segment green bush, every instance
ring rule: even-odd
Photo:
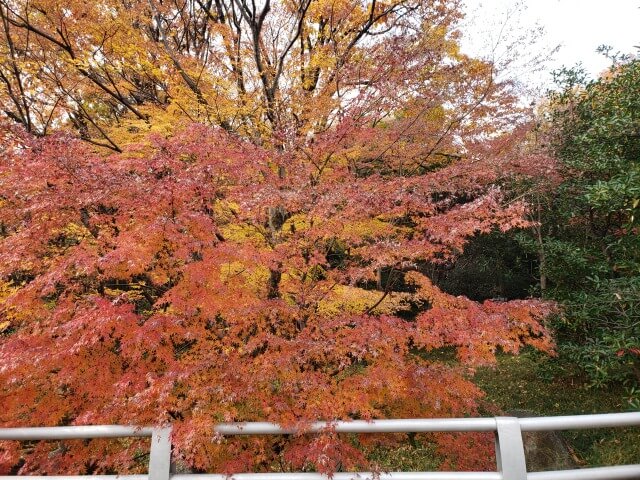
[[[593,385],[601,386],[615,382],[625,382],[632,393],[640,381],[640,59],[616,58],[610,70],[597,80],[587,82],[581,70],[567,69],[556,74],[561,89],[549,95],[549,104],[541,121],[541,129],[550,151],[558,160],[562,182],[543,199],[540,231],[542,238],[523,235],[518,237],[522,246],[532,252],[543,251],[545,259],[541,273],[548,280],[543,296],[558,301],[564,308],[553,323],[558,338],[560,357],[577,363],[588,375]]]

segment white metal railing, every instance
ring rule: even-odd
[[[527,472],[522,432],[604,428],[615,427],[640,426],[640,412],[608,414],[523,418],[507,417],[447,419],[418,419],[318,422],[304,429],[304,433],[316,433],[328,429],[340,433],[495,432],[497,472],[392,472],[377,474],[370,472],[341,472],[333,474],[333,480],[369,479],[392,480],[607,480],[640,479],[640,464],[542,472]],[[223,474],[177,474],[171,472],[171,427],[164,428],[117,426],[70,426],[66,427],[0,428],[0,440],[52,440],[129,437],[152,437],[148,475],[31,476],[32,480],[70,479],[109,480],[120,478],[126,480],[226,480],[231,477],[235,480],[327,480],[328,476],[318,473],[238,473],[231,476]],[[296,430],[265,422],[218,424],[213,431],[219,435],[276,435],[300,433]],[[0,476],[0,480],[15,480],[16,476]]]

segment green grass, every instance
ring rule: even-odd
[[[542,416],[624,412],[630,410],[625,389],[621,387],[602,389],[590,388],[587,380],[575,369],[534,351],[524,351],[520,356],[499,355],[497,367],[479,369],[474,378],[477,385],[485,391],[486,395],[482,409],[483,415],[490,416],[520,410],[526,410]],[[603,429],[561,432],[575,462],[584,467],[640,463],[640,427],[625,429]],[[442,460],[436,453],[433,445],[417,443],[393,448],[379,447],[370,451],[367,457],[384,471],[437,471]],[[439,360],[449,360],[448,356]],[[451,363],[456,360],[451,356]]]
[[[367,456],[368,460],[379,467],[382,472],[401,471],[413,472],[418,471],[438,471],[441,461],[435,450],[435,446],[419,444],[413,445],[409,444],[391,448],[389,447],[378,447],[369,452]]]
[[[485,368],[478,370],[474,380],[486,393],[487,411],[491,410],[490,405],[494,404],[505,412],[516,410],[528,410],[540,415],[560,415],[623,412],[629,410],[625,397],[626,391],[622,388],[596,389],[588,387],[588,382],[575,371],[538,353],[527,351],[518,356],[500,356],[498,364],[495,368]],[[574,455],[574,459],[584,466],[598,466],[618,464],[640,463],[640,427],[633,429],[602,429],[590,431],[578,431],[562,432]]]

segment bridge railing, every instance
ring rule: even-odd
[[[527,472],[522,432],[549,431],[619,427],[640,426],[640,412],[607,414],[524,418],[506,417],[446,419],[418,419],[318,422],[305,429],[305,433],[320,432],[328,428],[338,433],[412,433],[435,432],[495,432],[497,470],[493,472],[390,472],[382,473],[362,472],[337,472],[331,477],[336,480],[366,479],[395,480],[607,480],[640,479],[640,464],[541,472]],[[235,480],[327,480],[328,476],[318,473],[238,473],[231,476],[224,474],[179,474],[171,472],[171,427],[163,428],[116,426],[67,426],[69,427],[0,428],[0,440],[51,440],[138,437],[151,437],[151,442],[148,475],[28,476],[32,480],[52,480],[69,479],[110,480],[118,478],[125,480],[226,480],[231,478]],[[298,433],[295,429],[285,428],[273,423],[263,422],[218,424],[214,429],[215,434],[228,436],[241,435],[277,435]],[[0,480],[15,480],[17,476],[0,476]]]

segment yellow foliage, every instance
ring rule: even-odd
[[[0,281],[0,309],[4,307],[7,299],[20,289],[15,286],[8,282]],[[5,310],[4,318],[0,323],[0,334],[4,333],[10,329],[13,325],[13,321],[17,318],[14,314],[14,309],[10,308]]]
[[[91,234],[87,228],[72,222],[60,229],[53,230],[51,233],[52,240],[50,253],[55,254],[63,252],[66,248],[80,243],[83,239],[91,237]]]
[[[295,231],[303,231],[307,230],[310,226],[311,219],[306,215],[301,214],[297,214],[292,216],[282,225],[282,231],[286,232]]]
[[[18,290],[18,287],[13,286],[8,282],[0,281],[0,305],[3,305],[7,298],[13,294],[14,292]]]
[[[221,233],[226,240],[238,243],[251,242],[266,246],[266,243],[264,237],[256,227],[250,225],[240,224],[229,224],[220,228]]]
[[[352,237],[367,240],[383,237],[393,236],[395,234],[401,229],[392,225],[388,222],[384,221],[381,218],[377,217],[344,225],[341,237],[351,238]]]
[[[348,286],[337,286],[328,294],[326,298],[319,302],[318,309],[319,314],[325,316],[334,316],[346,314],[360,314],[365,312],[379,301],[383,293],[379,291],[366,290],[361,288]],[[411,295],[403,293],[390,293],[371,313],[380,315],[383,314],[394,314],[411,309]]]
[[[116,287],[112,288],[105,288],[104,291],[105,295],[113,298],[117,297],[125,299],[130,302],[133,303],[139,302],[145,298],[143,291],[144,288],[147,288],[144,282],[135,282],[137,283],[127,284],[126,287],[123,284],[123,290]]]
[[[62,233],[69,237],[80,239],[87,237],[91,235],[88,229],[82,225],[79,225],[73,222],[71,222],[62,229]]]
[[[116,124],[111,125],[107,132],[110,136],[118,145],[123,146],[135,144],[149,145],[149,134],[158,134],[166,137],[170,136],[183,127],[185,122],[184,115],[170,108],[164,109],[153,106],[143,106],[138,109],[144,114],[148,116],[147,120],[141,119],[129,114],[126,115]]]
[[[235,261],[220,265],[220,280],[224,283],[240,280],[242,284],[249,287],[255,293],[259,295],[264,293],[265,286],[269,278],[269,271],[266,267],[259,265],[252,265],[248,267],[240,261]]]

